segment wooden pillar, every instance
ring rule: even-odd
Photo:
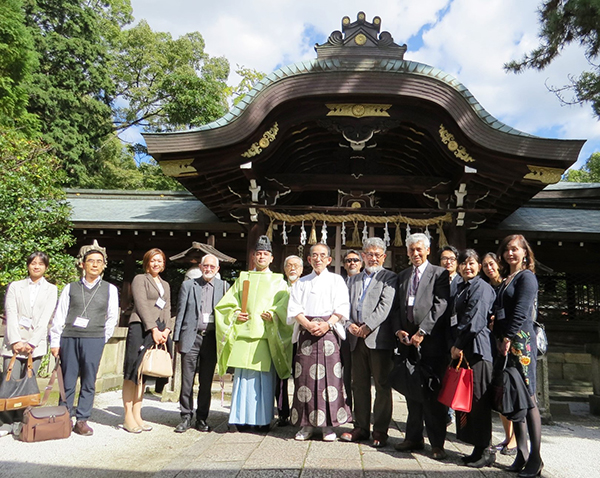
[[[133,301],[131,288],[131,284],[135,274],[135,258],[133,254],[133,245],[128,243],[128,248],[124,263],[124,268],[123,281],[120,300],[120,305],[121,311],[128,311]],[[128,325],[129,316],[127,315],[121,314],[119,326],[124,327]]]
[[[444,231],[448,240],[449,244],[455,247],[460,251],[466,249],[466,229],[464,226],[458,227],[454,224],[449,224],[451,225],[444,226]]]
[[[341,272],[341,246],[342,248],[341,241],[341,226],[336,226],[335,244],[334,271],[335,273],[340,274]]]

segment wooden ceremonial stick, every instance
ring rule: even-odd
[[[247,305],[250,285],[249,280],[244,280],[243,282],[242,293],[241,313],[246,313],[247,311]]]

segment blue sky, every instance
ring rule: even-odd
[[[175,37],[193,31],[199,31],[205,39],[207,53],[214,56],[224,55],[233,67],[237,64],[269,73],[284,65],[315,57],[314,44],[324,42],[332,31],[341,29],[341,20],[345,15],[354,20],[359,11],[364,11],[369,20],[378,15],[382,20],[382,30],[390,32],[398,44],[406,43],[409,47],[405,58],[437,67],[451,74],[467,87],[488,112],[511,127],[542,137],[588,140],[577,163],[578,168],[592,152],[600,151],[600,124],[588,106],[563,106],[546,85],[561,86],[568,82],[568,73],[577,74],[588,67],[581,49],[575,46],[567,48],[556,62],[543,72],[530,71],[517,75],[505,72],[502,65],[511,59],[517,59],[537,45],[538,22],[537,11],[540,0],[371,0],[367,3],[354,0],[229,0],[222,2],[194,2],[182,0],[131,0],[136,20],[145,19],[155,31],[168,31]],[[229,83],[237,83],[237,78],[233,74]]]

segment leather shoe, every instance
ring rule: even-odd
[[[486,449],[478,460],[467,463],[467,466],[474,468],[482,468],[486,466],[490,466],[494,463],[496,459],[496,455],[488,449]]]
[[[373,435],[373,445],[372,443],[373,448],[382,448],[386,446],[388,438],[387,434],[381,432],[375,431],[374,431],[372,435]]]
[[[424,442],[422,441],[418,442],[414,442],[409,440],[406,440],[394,446],[395,450],[405,452],[411,451],[422,450],[424,449]]]
[[[73,428],[73,432],[80,435],[85,436],[89,436],[93,435],[93,429],[88,425],[86,420],[78,420],[74,426]]]
[[[504,445],[500,450],[500,454],[508,456],[513,456],[517,454],[517,447],[511,448],[507,447],[509,446]]]
[[[442,460],[448,457],[447,456],[447,455],[443,448],[436,447],[432,447],[432,458],[435,460]]]
[[[174,431],[178,433],[182,433],[187,431],[191,426],[191,416],[184,416],[182,420],[176,427]]]
[[[350,432],[345,432],[340,436],[340,440],[348,442],[358,442],[366,440],[369,438],[369,432],[366,431],[360,428],[355,428]]]
[[[145,422],[140,426],[143,432],[144,431],[152,431],[153,429],[153,427],[147,423]]]
[[[516,459],[515,460],[511,465],[506,468],[507,471],[512,472],[519,472],[523,470],[526,464],[526,462],[521,455],[518,454]]]
[[[536,478],[541,475],[541,473],[544,467],[544,463],[540,461],[540,464],[536,470],[530,472],[530,471],[526,470],[527,466],[516,476],[519,478]]]
[[[211,429],[204,419],[197,419],[194,426],[195,429],[202,432],[207,432],[211,431]]]

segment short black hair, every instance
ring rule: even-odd
[[[34,259],[38,258],[43,262],[46,267],[46,269],[49,265],[49,258],[47,254],[43,252],[39,251],[37,251],[29,255],[26,261],[26,265],[28,266],[32,263]]]
[[[457,249],[457,248],[451,245],[447,245],[445,246],[439,250],[438,258],[438,262],[441,262],[442,253],[446,251],[451,251],[454,255],[458,261],[459,253]]]

